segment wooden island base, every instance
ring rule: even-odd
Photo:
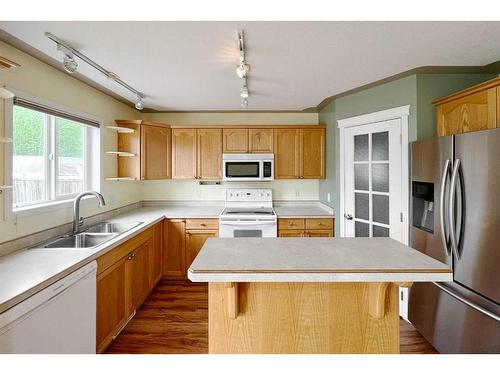
[[[398,284],[386,282],[277,282],[230,283],[210,282],[209,287],[209,353],[233,353],[237,354],[284,353],[310,354],[331,353],[392,353],[399,353],[400,347],[399,337]]]

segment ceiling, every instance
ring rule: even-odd
[[[144,102],[147,108],[160,111],[194,111],[241,110],[239,94],[241,83],[234,70],[238,61],[237,30],[243,29],[245,33],[247,62],[251,65],[248,82],[250,93],[248,111],[267,110],[298,111],[317,106],[324,99],[418,67],[429,66],[483,66],[500,60],[500,22],[83,22],[1,22],[0,29],[44,54],[45,59],[60,61],[62,56],[56,49],[55,44],[43,35],[45,31],[51,32],[94,60],[146,95]],[[79,75],[131,102],[134,96],[79,60]]]

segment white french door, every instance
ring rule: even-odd
[[[378,122],[346,128],[344,135],[345,144],[344,165],[344,197],[344,216],[343,221],[345,237],[389,237],[404,242],[403,233],[402,214],[404,210],[402,206],[402,168],[401,119],[393,119],[391,120]]]

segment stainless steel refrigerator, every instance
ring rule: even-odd
[[[489,130],[414,142],[411,146],[411,223],[410,238],[412,247],[438,260],[449,264],[453,269],[454,281],[450,283],[417,283],[410,289],[409,306],[409,320],[426,339],[441,353],[500,353],[500,129]]]

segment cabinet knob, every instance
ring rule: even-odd
[[[202,228],[203,227],[206,227],[206,224],[205,223],[201,223]]]

